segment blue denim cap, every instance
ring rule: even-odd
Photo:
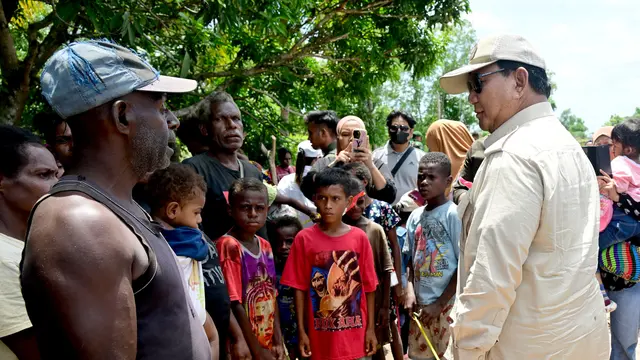
[[[58,114],[65,119],[84,112],[135,91],[143,91],[169,93],[183,93],[192,91],[197,87],[197,81],[160,75],[159,72],[131,50],[114,43],[98,40],[91,40],[71,44],[59,50],[47,61],[42,72],[40,80],[43,95],[47,101]]]

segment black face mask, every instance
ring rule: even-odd
[[[398,144],[406,144],[408,141],[409,137],[409,133],[400,131],[398,131],[394,133],[390,131],[390,138],[393,143]]]

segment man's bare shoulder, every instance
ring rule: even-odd
[[[51,259],[69,256],[68,260],[75,259],[80,262],[84,259],[90,261],[105,257],[115,261],[119,260],[129,262],[133,259],[136,245],[140,246],[135,236],[119,218],[103,205],[78,193],[69,193],[62,196],[53,196],[46,199],[38,206],[34,212],[26,244],[26,254],[32,259]]]

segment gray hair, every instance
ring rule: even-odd
[[[180,118],[184,122],[189,122],[193,121],[202,124],[210,123],[212,114],[211,110],[213,105],[221,103],[231,103],[235,104],[233,97],[224,91],[213,91],[213,92],[194,105],[190,106],[175,113],[176,116]]]

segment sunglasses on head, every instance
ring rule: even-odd
[[[410,129],[410,127],[405,125],[397,126],[399,125],[391,125],[390,124],[389,129],[391,132],[397,132],[399,131],[404,132],[408,132]]]
[[[506,69],[499,69],[494,71],[486,73],[481,74],[475,73],[469,74],[469,78],[467,82],[467,87],[470,93],[474,92],[478,94],[481,93],[483,87],[483,83],[481,79],[484,77],[504,71]]]

